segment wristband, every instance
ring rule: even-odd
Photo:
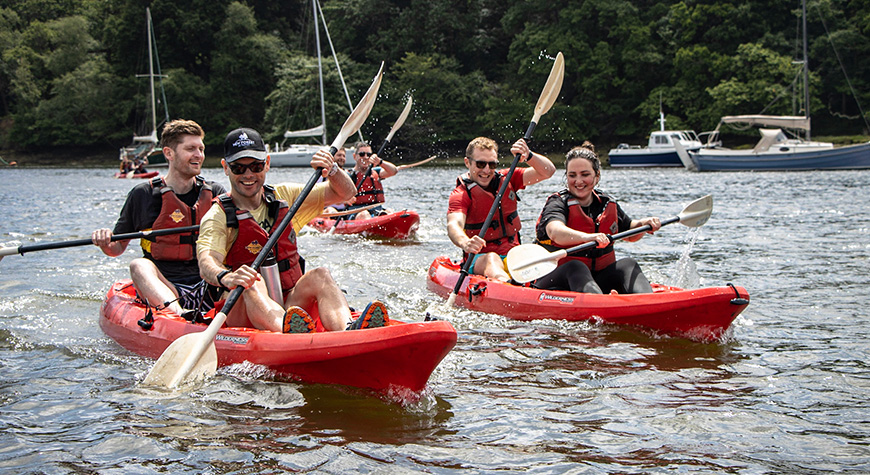
[[[327,176],[332,176],[337,172],[339,168],[336,162],[333,162],[332,167],[331,167]]]
[[[222,270],[217,276],[217,283],[222,287],[226,288],[222,282],[222,278],[231,272],[228,270]]]

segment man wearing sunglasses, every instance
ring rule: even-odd
[[[210,283],[230,289],[240,286],[245,288],[238,305],[234,306],[227,316],[227,324],[286,333],[310,332],[316,329],[317,323],[312,315],[319,315],[321,327],[328,331],[384,326],[388,320],[385,306],[377,301],[370,303],[358,320],[352,322],[351,313],[343,293],[326,268],[317,268],[306,272],[296,246],[296,233],[307,223],[320,214],[326,205],[348,201],[355,193],[354,184],[326,150],[319,150],[310,161],[313,168],[322,168],[327,181],[316,185],[302,203],[273,250],[280,273],[283,302],[273,301],[260,274],[250,267],[271,234],[300,194],[304,185],[288,183],[271,186],[264,184],[270,161],[259,133],[252,129],[240,128],[229,133],[224,142],[225,156],[221,164],[230,181],[231,192],[219,197],[202,220],[197,250],[201,275]]]
[[[467,147],[464,162],[468,171],[458,177],[456,186],[449,198],[447,221],[447,233],[452,242],[463,251],[463,262],[471,254],[476,254],[470,272],[505,282],[512,280],[504,267],[504,257],[512,247],[520,244],[521,223],[517,211],[518,191],[549,178],[555,173],[555,166],[546,156],[531,152],[525,140],[521,139],[513,144],[510,151],[512,155],[521,154],[520,163],[527,163],[530,167],[517,167],[511,177],[505,192],[493,217],[489,229],[482,233],[481,229],[508,170],[498,170],[498,145],[491,138],[479,137],[472,140]]]
[[[107,256],[119,256],[126,250],[129,240],[111,242],[112,235],[155,229],[162,229],[197,225],[211,205],[212,198],[226,192],[224,187],[216,182],[204,180],[200,175],[204,159],[203,128],[192,120],[173,120],[164,126],[161,137],[162,151],[168,163],[167,175],[135,186],[129,193],[113,230],[105,228],[93,231],[92,240]],[[144,256],[130,262],[131,277],[139,297],[153,307],[168,307],[179,315],[184,315],[187,310],[208,311],[213,305],[212,298],[200,276],[195,253],[196,233],[186,233],[139,240]]]
[[[356,142],[354,156],[356,164],[350,175],[351,179],[354,183],[357,191],[350,208],[362,207],[385,202],[383,187],[381,181],[395,175],[399,169],[391,162],[383,160],[372,152],[372,147],[367,142]],[[350,215],[344,218],[359,220],[390,213],[390,210],[386,210],[381,205],[369,210],[364,210],[354,215]]]

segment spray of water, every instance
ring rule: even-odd
[[[700,277],[697,271],[697,267],[691,258],[690,254],[699,235],[701,228],[690,228],[686,235],[685,242],[687,243],[679,259],[676,263],[673,273],[670,279],[670,285],[685,288],[700,288]]]

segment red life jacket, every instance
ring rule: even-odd
[[[256,221],[250,211],[237,209],[229,194],[223,194],[217,198],[226,215],[227,227],[238,229],[238,236],[231,246],[225,258],[225,264],[236,270],[242,265],[251,265],[270,236],[272,232],[266,232]],[[281,283],[285,296],[295,285],[304,272],[304,262],[298,253],[296,241],[296,234],[291,223],[285,230],[273,249],[275,254],[281,278]],[[264,185],[264,192],[268,210],[268,215],[274,226],[281,222],[290,208],[285,201],[276,199],[274,193],[274,188],[268,185]]]
[[[197,176],[195,186],[200,189],[196,204],[191,207],[182,202],[171,188],[167,186],[162,178],[154,178],[151,182],[153,198],[161,200],[161,209],[159,214],[152,225],[152,229],[165,229],[198,225],[206,211],[210,208],[213,197],[213,192],[211,187],[201,176]],[[170,261],[189,261],[195,259],[195,245],[198,232],[182,234],[177,234],[145,238],[140,241],[144,250],[150,253],[155,260]]]
[[[357,179],[357,173],[355,170],[350,178],[356,183],[357,192],[354,205],[367,205],[385,202],[383,189],[378,172],[373,169],[358,180]]]
[[[605,203],[604,211],[594,220],[584,213],[578,199],[565,190],[557,194],[566,203],[568,210],[566,225],[572,229],[587,233],[598,233],[615,234],[618,230],[618,215],[616,202],[607,195],[594,193],[597,198]],[[613,243],[604,248],[595,248],[571,254],[560,260],[560,264],[572,259],[581,261],[594,271],[602,270],[616,261]],[[551,241],[542,243],[546,247],[558,249],[564,249],[572,246],[563,246]]]
[[[509,183],[488,229],[482,237],[487,243],[480,253],[493,252],[504,254],[511,248],[520,244],[520,237],[521,221],[518,216],[517,207],[519,197],[511,184]],[[495,195],[485,190],[475,182],[466,173],[457,178],[457,186],[463,185],[472,201],[467,214],[464,228],[468,236],[480,235],[481,229],[495,199]],[[501,187],[501,180],[506,179],[502,172],[497,172],[494,177],[497,187]]]

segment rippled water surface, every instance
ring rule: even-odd
[[[636,257],[652,280],[692,287],[734,283],[747,288],[752,301],[723,342],[708,344],[585,323],[518,322],[465,310],[450,310],[448,315],[460,334],[457,346],[438,367],[420,400],[341,387],[299,384],[275,377],[254,365],[225,368],[193,391],[169,393],[137,387],[153,362],[120,349],[98,326],[99,305],[111,282],[127,275],[126,263],[137,255],[133,245],[121,258],[108,258],[92,246],[8,256],[0,262],[0,473],[262,473],[299,472],[558,473],[767,473],[870,472],[870,394],[868,289],[870,285],[870,171],[700,174],[663,170],[605,170],[601,187],[617,195],[631,216],[673,216],[694,199],[712,192],[715,201],[712,219],[695,233],[675,223],[638,242],[616,244],[619,255]],[[397,243],[303,232],[299,244],[310,266],[327,266],[356,307],[378,297],[387,302],[394,317],[419,321],[437,298],[424,287],[427,267],[438,254],[459,255],[444,233],[447,196],[459,169],[411,168],[384,182],[389,207],[418,209],[423,219],[416,241]],[[110,169],[0,169],[0,245],[87,238],[96,227],[112,226],[131,182],[110,178]],[[562,174],[522,193],[521,209],[526,243],[546,196],[561,185]],[[307,181],[310,169],[276,169],[269,173],[269,182]],[[220,169],[208,169],[205,176],[227,182]]]

